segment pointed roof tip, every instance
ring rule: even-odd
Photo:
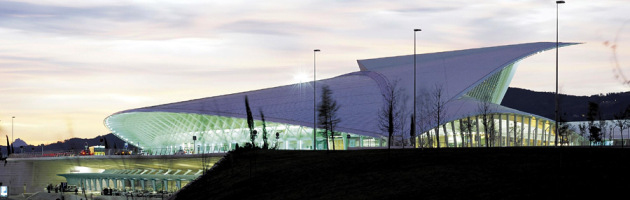
[[[560,42],[558,43],[566,46],[573,45],[585,44],[585,42]]]
[[[479,52],[494,51],[507,48],[515,48],[523,47],[531,49],[534,51],[538,50],[543,51],[549,50],[555,48],[555,42],[532,42],[528,43],[510,44],[505,45],[491,46],[482,47],[465,49],[445,51],[435,52],[428,52],[419,54],[415,54],[420,58],[422,56],[443,55],[456,56],[462,55],[462,53],[470,53]],[[401,63],[408,62],[408,60],[400,58],[410,57],[414,54],[410,54],[408,55],[402,55],[385,57],[362,59],[358,59],[357,62],[361,71],[371,70],[369,68],[375,69],[373,65],[380,65],[384,66],[395,65],[400,65]],[[573,45],[584,44],[579,42],[559,42],[559,47],[563,47]]]

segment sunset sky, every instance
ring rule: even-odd
[[[295,1],[243,1],[239,0],[219,1],[142,1],[88,0],[66,1],[29,0],[25,1],[0,1],[0,136],[11,135],[11,116],[15,116],[14,130],[15,138],[21,138],[30,144],[50,143],[74,137],[88,138],[109,133],[102,120],[112,113],[128,109],[296,83],[294,76],[301,72],[312,79],[313,49],[319,48],[317,79],[328,78],[358,70],[357,59],[413,54],[413,28],[423,29],[417,35],[418,53],[424,53],[532,42],[555,42],[556,0],[491,0],[481,1],[453,0],[434,1],[416,0],[388,1],[325,0]],[[630,3],[626,0],[567,0],[566,4],[560,5],[560,41],[584,43],[560,49],[560,91],[567,94],[582,95],[629,91],[630,85],[624,83],[624,76],[630,80]],[[547,51],[524,60],[519,67],[510,86],[539,91],[555,91],[555,51]],[[621,68],[615,68],[615,55]]]

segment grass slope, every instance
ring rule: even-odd
[[[627,196],[624,189],[630,188],[628,166],[630,159],[630,149],[584,148],[466,148],[462,149],[415,149],[377,150],[339,151],[327,153],[323,151],[240,151],[229,154],[209,172],[181,190],[173,199],[373,199],[396,199],[408,197],[415,199],[547,199],[556,197],[562,199],[574,198]]]

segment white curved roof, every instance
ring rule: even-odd
[[[273,122],[298,125],[309,127],[313,127],[313,93],[312,82],[304,84],[308,87],[298,89],[295,84],[253,91],[205,98],[121,111],[106,118],[105,123],[113,132],[120,136],[132,138],[145,144],[151,143],[151,139],[141,139],[150,132],[145,129],[142,123],[158,123],[151,119],[137,120],[144,113],[160,112],[177,113],[188,113],[239,118],[246,118],[244,100],[247,94],[255,119],[259,119],[258,110],[263,110],[267,122]],[[556,43],[540,42],[512,45],[424,54],[417,54],[417,70],[418,90],[431,94],[437,84],[442,86],[444,91],[448,121],[475,115],[478,101],[465,95],[470,91],[506,68],[510,67],[509,75],[513,74],[512,66],[520,60],[537,53],[554,48]],[[358,60],[360,71],[347,74],[324,80],[317,81],[318,102],[322,84],[328,85],[333,92],[333,97],[341,108],[337,111],[342,121],[338,124],[338,131],[369,136],[385,136],[378,128],[378,113],[384,102],[382,92],[391,81],[397,80],[409,97],[413,95],[413,54],[403,56]],[[494,105],[496,113],[529,114],[498,105]],[[508,83],[500,86],[504,92],[511,77],[500,79]],[[173,128],[158,134],[176,134]],[[124,115],[134,113],[136,120],[131,120]],[[410,98],[407,108],[412,108],[412,103]],[[167,123],[159,122],[164,127],[171,126]],[[571,45],[575,43],[561,43],[562,46]],[[151,132],[160,131],[154,128]]]

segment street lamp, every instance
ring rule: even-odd
[[[193,141],[193,147],[192,154],[195,154],[196,142],[197,137],[195,136],[192,137]]]
[[[559,4],[563,4],[566,2],[561,0],[562,1],[556,1],[556,52],[556,81],[555,102],[555,146],[559,145],[558,144],[558,133],[559,135],[558,128],[558,123],[559,117],[558,113],[559,109],[559,105],[558,86],[558,50],[559,46],[558,37],[558,10]]]
[[[313,135],[313,150],[316,150],[316,52],[320,52],[320,50],[318,49],[314,49],[314,62],[313,73],[314,79],[313,84],[314,102],[313,100],[314,105],[314,109],[313,114],[314,118]]]
[[[416,98],[416,54],[416,32],[418,32],[422,30],[420,29],[414,29],[414,73],[413,71],[414,78],[414,82],[413,101],[413,120],[416,120]],[[412,122],[414,125],[415,127],[415,122]],[[415,134],[415,128],[414,130],[414,136]]]

